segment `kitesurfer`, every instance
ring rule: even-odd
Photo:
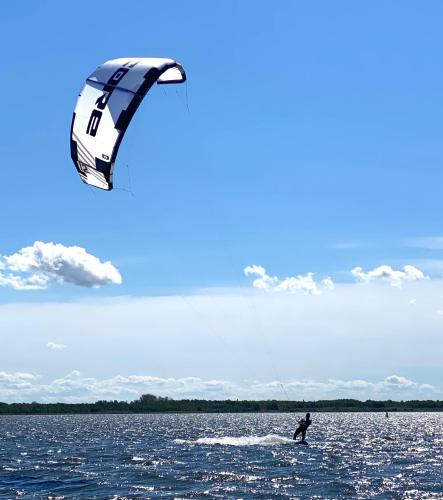
[[[295,440],[300,433],[302,437],[301,442],[305,444],[305,438],[308,427],[311,425],[312,421],[310,418],[310,413],[306,413],[306,417],[299,420],[298,424],[298,428],[295,430],[293,438]]]

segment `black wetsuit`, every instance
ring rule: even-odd
[[[302,441],[305,441],[306,432],[309,426],[311,425],[312,421],[309,414],[306,417],[306,419],[302,419],[299,421],[299,425],[297,429],[295,430],[293,439],[295,440],[298,435],[301,434],[302,436]]]

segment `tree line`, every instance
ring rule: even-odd
[[[140,413],[163,412],[241,413],[242,412],[327,412],[342,411],[347,412],[380,411],[393,412],[400,411],[443,411],[443,401],[425,400],[395,401],[390,400],[382,401],[346,399],[307,401],[262,400],[258,401],[244,400],[210,400],[188,399],[176,400],[166,397],[160,397],[149,394],[145,394],[138,399],[130,402],[124,401],[98,401],[94,403],[40,403],[36,402],[26,403],[0,403],[0,414],[82,414],[105,413]]]

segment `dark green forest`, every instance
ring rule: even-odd
[[[132,402],[122,401],[98,401],[94,403],[80,403],[76,404],[58,403],[0,403],[0,415],[11,414],[80,414],[103,413],[134,413],[177,412],[228,413],[251,412],[330,412],[338,411],[353,412],[381,411],[385,412],[418,411],[443,411],[443,401],[423,400],[401,401],[375,401],[371,400],[363,401],[348,399],[309,401],[291,401],[269,400],[258,401],[242,400],[207,400],[187,399],[177,400],[147,394]]]

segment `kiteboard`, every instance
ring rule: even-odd
[[[298,440],[300,441],[295,441],[294,444],[299,445],[308,445],[308,442],[305,440]]]

